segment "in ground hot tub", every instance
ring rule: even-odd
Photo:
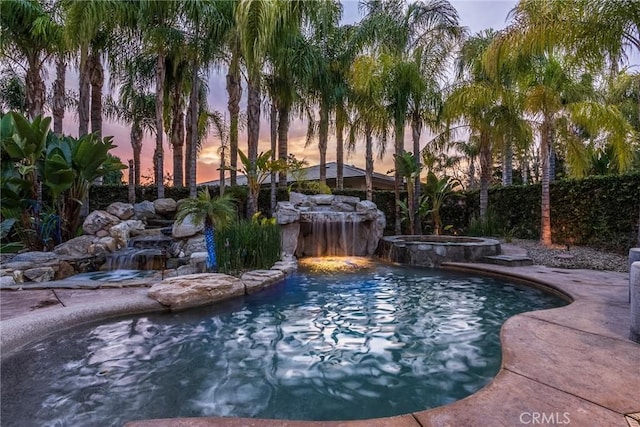
[[[469,262],[480,261],[483,257],[499,255],[501,250],[499,241],[491,239],[471,237],[427,235],[402,235],[398,236],[386,236],[381,239],[378,249],[378,253],[381,258],[386,260],[415,266],[430,267],[439,267],[442,262]]]

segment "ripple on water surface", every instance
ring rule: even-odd
[[[298,273],[270,290],[213,307],[170,314],[144,315],[76,329],[34,345],[2,361],[2,425],[118,425],[133,419],[200,416],[232,416],[318,420],[351,419],[390,416],[438,406],[469,396],[491,380],[500,367],[499,328],[508,317],[524,311],[561,306],[564,302],[540,291],[487,278],[470,277],[439,271],[379,266],[364,271],[316,274]]]

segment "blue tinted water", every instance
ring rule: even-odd
[[[564,305],[562,300],[534,289],[487,278],[462,276],[438,270],[423,270],[380,265],[365,271],[317,275],[296,274],[271,290],[213,307],[170,314],[143,315],[76,329],[48,339],[2,361],[2,425],[119,425],[133,419],[202,416],[232,416],[318,420],[353,419],[388,416],[439,406],[465,397],[487,384],[500,369],[499,328],[508,317],[521,312]]]

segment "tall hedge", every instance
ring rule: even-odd
[[[611,176],[595,176],[582,179],[562,180],[551,183],[550,188],[552,239],[555,243],[571,245],[586,245],[604,249],[625,252],[636,244],[640,211],[640,173]],[[541,184],[534,184],[525,186],[497,187],[489,190],[489,207],[497,218],[517,237],[531,239],[538,239],[540,235],[541,212]],[[466,206],[470,215],[479,215],[479,193],[475,191],[466,194]]]

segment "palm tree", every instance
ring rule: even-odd
[[[189,82],[191,78],[191,63],[184,57],[184,53],[186,46],[183,39],[182,43],[173,46],[166,54],[165,93],[165,110],[169,110],[168,118],[165,129],[169,135],[169,139],[173,155],[173,185],[181,188],[184,184],[184,174],[185,158],[184,154],[185,138],[185,109],[187,96],[189,92]]]
[[[157,198],[164,198],[164,170],[163,166],[164,156],[163,140],[164,126],[164,89],[166,69],[165,59],[168,47],[172,46],[174,41],[182,38],[182,30],[177,26],[181,15],[179,8],[181,3],[158,0],[150,0],[138,3],[137,16],[138,20],[137,25],[142,29],[142,37],[144,45],[147,51],[154,54],[156,59],[155,82],[156,103],[155,107],[156,129],[156,144],[153,157],[155,181],[157,188]]]
[[[404,130],[409,111],[410,98],[412,93],[421,91],[423,86],[421,70],[412,59],[412,54],[425,48],[431,49],[436,46],[437,55],[430,56],[427,60],[433,62],[431,69],[438,75],[443,75],[447,53],[462,33],[462,29],[458,24],[457,10],[445,0],[420,1],[407,4],[401,0],[391,0],[386,2],[372,1],[364,3],[367,14],[362,26],[375,34],[382,54],[382,61],[385,67],[386,83],[385,99],[394,125],[394,153],[399,157],[404,150]],[[401,234],[400,209],[400,177],[396,166],[396,182],[394,190],[396,201],[396,213],[395,230],[396,234]]]
[[[140,58],[136,60],[126,61],[122,68],[116,69],[112,77],[112,85],[120,81],[119,96],[117,102],[110,96],[105,100],[104,113],[108,118],[117,120],[131,126],[130,135],[130,142],[132,147],[134,166],[134,186],[140,186],[141,160],[141,152],[144,133],[155,133],[155,114],[154,110],[155,100],[155,95],[144,90],[151,82],[151,67],[153,63],[146,58]]]
[[[462,79],[447,98],[443,111],[444,118],[450,122],[460,120],[465,125],[469,127],[472,133],[477,135],[480,166],[480,218],[486,218],[488,199],[488,189],[491,176],[492,156],[492,140],[493,124],[491,119],[494,110],[500,103],[500,94],[494,82],[488,79],[482,63],[482,54],[495,36],[493,30],[487,30],[467,39],[463,45],[458,60],[458,76]]]
[[[603,105],[587,102],[576,102],[573,106],[557,103],[563,99],[557,90],[558,84],[565,81],[554,59],[558,47],[568,53],[567,57],[580,58],[581,64],[570,61],[565,64],[583,68],[585,64],[599,66],[607,62],[612,69],[617,68],[617,64],[624,56],[624,49],[628,46],[635,51],[640,50],[640,38],[637,3],[629,2],[572,0],[564,2],[547,2],[543,0],[521,1],[512,12],[513,22],[489,50],[486,61],[492,73],[501,67],[503,63],[529,57],[541,58],[547,61],[547,66],[537,67],[540,72],[537,89],[530,88],[527,103],[530,110],[535,111],[543,117],[540,125],[542,176],[542,208],[541,241],[546,244],[551,244],[551,233],[549,187],[549,155],[554,133],[554,120],[561,111],[568,112],[571,119],[581,122],[596,134],[603,129],[608,129],[617,154],[616,158],[622,169],[628,167],[630,160],[628,139],[629,131],[628,123],[620,121],[620,112]],[[574,154],[583,151],[580,145],[574,144]],[[581,170],[574,160],[573,171]],[[592,115],[589,120],[585,120],[587,111]],[[573,156],[576,161],[580,156]]]
[[[188,183],[191,197],[195,197],[196,187],[196,160],[200,138],[198,138],[206,128],[202,122],[206,122],[208,115],[206,104],[200,96],[204,88],[198,75],[202,67],[206,68],[215,60],[222,56],[223,42],[233,25],[233,19],[235,4],[231,2],[204,0],[199,0],[192,2],[185,3],[185,16],[190,26],[190,46],[189,53],[192,69],[190,101],[191,119],[191,138],[188,153],[189,170]]]
[[[63,27],[55,22],[52,15],[45,9],[40,1],[34,0],[9,0],[0,2],[0,54],[22,68],[25,62],[26,109],[28,117],[33,118],[42,114],[46,98],[44,81],[42,75],[45,62],[58,51],[63,41]]]
[[[339,70],[335,69],[335,61],[340,54],[334,36],[342,11],[342,7],[338,2],[328,1],[322,3],[318,9],[310,41],[311,48],[314,53],[314,59],[309,81],[310,96],[318,106],[319,113],[318,130],[319,165],[319,178],[321,185],[326,185],[326,160],[331,111],[335,110],[337,102],[337,92],[341,83]]]
[[[128,20],[130,7],[130,3],[124,2],[99,2],[67,1],[62,3],[65,13],[65,33],[72,46],[80,51],[79,76],[79,100],[78,104],[79,136],[89,133],[89,123],[92,131],[101,134],[102,120],[102,92],[104,81],[104,72],[101,58],[106,53],[117,56],[124,51],[123,46],[126,42],[122,39],[118,39],[120,29],[126,26],[134,27]],[[120,61],[112,57],[110,63],[116,64]],[[117,49],[111,47],[115,45]]]
[[[236,21],[242,55],[247,69],[247,88],[248,92],[247,107],[247,157],[250,163],[249,175],[255,174],[259,137],[262,69],[268,58],[268,54],[273,47],[282,40],[286,40],[293,34],[297,34],[303,23],[307,20],[311,21],[314,13],[321,4],[330,0],[319,0],[299,2],[274,2],[247,0],[240,0],[235,11]],[[249,217],[257,212],[257,200],[250,194],[247,203],[247,210]]]
[[[349,108],[354,114],[349,131],[349,148],[354,149],[357,135],[363,135],[365,139],[365,175],[367,200],[372,200],[373,196],[372,178],[373,174],[373,135],[379,136],[379,153],[381,158],[384,153],[384,149],[386,145],[388,114],[382,103],[383,90],[382,71],[380,65],[373,56],[360,56],[354,60],[349,79],[352,90],[352,95],[349,100]]]
[[[225,115],[216,110],[210,113],[210,120],[212,124],[214,135],[220,142],[220,146],[217,153],[220,155],[220,195],[224,195],[226,180],[225,174],[227,169],[226,156],[229,149],[230,133],[230,127]]]
[[[225,61],[228,65],[228,69],[226,77],[226,88],[228,96],[228,109],[230,117],[229,128],[230,179],[230,185],[236,185],[237,174],[238,140],[239,127],[240,101],[242,96],[241,73],[241,60],[242,54],[236,13],[237,9],[237,0],[231,0],[227,2],[230,6],[231,20],[231,25],[225,37],[226,55]]]
[[[197,198],[189,198],[179,208],[176,215],[176,221],[181,224],[188,216],[194,224],[200,225],[204,223],[205,238],[208,256],[207,261],[207,268],[211,271],[217,271],[218,266],[217,261],[214,233],[216,229],[221,229],[225,228],[235,219],[236,215],[234,200],[229,194],[215,198],[211,198],[209,191],[205,188],[200,191]]]

